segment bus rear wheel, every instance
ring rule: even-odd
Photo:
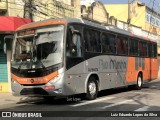
[[[140,73],[137,78],[137,82],[135,86],[135,89],[140,90],[142,88],[143,82],[142,75]]]
[[[86,97],[88,100],[92,100],[97,98],[98,90],[98,84],[96,78],[92,76],[92,77],[89,78],[87,85],[87,90]]]

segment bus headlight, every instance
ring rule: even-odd
[[[11,81],[13,84],[18,84],[18,82],[12,78]]]
[[[48,82],[48,83],[53,84],[62,79],[63,78],[63,74],[60,74],[58,75]]]

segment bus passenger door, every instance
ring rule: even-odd
[[[72,36],[70,39],[67,39],[66,48],[66,69],[67,67],[66,76],[66,80],[67,78],[66,83],[67,81],[66,86],[67,84],[69,94],[74,93],[72,94],[78,93],[83,90],[80,89],[84,89],[83,88],[79,86],[83,86],[83,81],[82,83],[83,78],[84,68],[84,62],[82,46],[81,35],[81,33],[77,31],[71,31],[73,32],[69,35]]]

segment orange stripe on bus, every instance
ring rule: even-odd
[[[137,81],[137,77],[139,72],[142,72],[143,77],[143,81],[148,80],[154,79],[158,77],[158,62],[157,58],[143,58],[144,59],[144,70],[142,67],[142,62],[141,60],[141,65],[137,60],[137,62],[138,66],[136,70],[136,68],[135,65],[136,67],[135,63],[136,65],[135,57],[128,57],[128,62],[126,74],[126,82],[135,82]],[[142,58],[138,58],[138,59],[142,59]],[[140,64],[140,66],[138,65]]]
[[[20,84],[45,84],[58,75],[58,71],[56,71],[48,75],[43,77],[31,78],[26,78],[15,76],[17,75],[12,74],[12,78],[18,82]]]
[[[17,29],[16,31],[27,29],[39,27],[44,26],[56,24],[66,24],[66,21],[64,20],[54,20],[50,21],[42,22],[33,23],[26,25],[23,26]]]

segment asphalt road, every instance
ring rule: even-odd
[[[96,100],[88,101],[84,99],[81,95],[77,96],[72,96],[65,99],[59,99],[48,101],[44,100],[43,98],[29,97],[22,97],[17,99],[16,98],[14,102],[11,102],[7,104],[1,104],[0,107],[0,111],[19,111],[17,112],[34,111],[39,112],[44,111],[48,111],[51,116],[54,114],[59,117],[55,117],[37,118],[40,119],[46,119],[44,120],[53,119],[51,120],[56,119],[61,120],[65,119],[72,120],[90,120],[94,119],[99,120],[99,119],[110,120],[116,120],[114,119],[121,120],[121,119],[125,120],[132,119],[130,120],[138,119],[138,118],[142,120],[145,119],[145,120],[154,119],[160,119],[160,117],[156,117],[155,118],[156,114],[149,115],[153,117],[137,117],[136,115],[131,117],[106,117],[107,114],[114,116],[116,116],[116,114],[112,114],[117,112],[119,113],[121,112],[128,113],[128,111],[137,113],[138,112],[142,112],[140,111],[147,112],[160,111],[160,80],[156,80],[146,85],[145,84],[142,90],[133,90],[126,88],[120,88],[107,90],[100,92],[97,99]],[[8,119],[27,119],[25,118],[7,118]],[[70,117],[61,117],[65,115]],[[55,111],[60,111],[58,112],[53,112]],[[74,116],[76,117],[72,117],[72,115]],[[2,119],[6,119],[6,118],[2,118]]]

